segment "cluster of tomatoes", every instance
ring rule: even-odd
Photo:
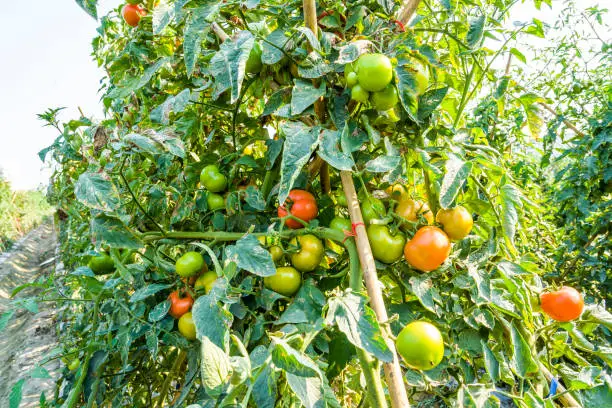
[[[351,89],[351,99],[364,104],[369,103],[375,109],[379,111],[387,111],[391,110],[395,107],[399,100],[397,89],[393,83],[393,63],[386,55],[375,53],[362,54],[354,63],[345,64],[344,76],[347,87]],[[413,60],[413,75],[415,79],[415,93],[419,95],[425,92],[428,82],[427,74],[419,62]]]

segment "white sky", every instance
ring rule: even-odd
[[[47,183],[48,175],[37,155],[38,151],[51,144],[58,135],[55,129],[42,126],[43,122],[35,116],[52,107],[67,107],[59,118],[65,121],[79,116],[77,108],[81,107],[85,114],[100,117],[102,111],[98,93],[102,72],[91,58],[91,41],[96,34],[98,23],[77,6],[74,0],[30,0],[26,11],[21,1],[0,0],[0,167],[15,189],[31,189]],[[530,21],[532,17],[553,23],[559,7],[550,10],[544,4],[541,11],[534,10],[531,0],[515,6],[511,20]],[[103,15],[119,4],[121,0],[99,0],[99,14]],[[598,2],[590,0],[584,0],[585,5]],[[600,0],[599,4],[605,4],[605,0]],[[552,1],[558,5],[561,1]]]

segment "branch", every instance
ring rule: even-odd
[[[215,22],[214,21],[211,25],[213,31],[217,36],[220,40],[221,42],[225,42],[229,37],[221,27]]]
[[[421,0],[407,0],[401,7],[398,14],[398,21],[405,25],[409,22],[411,18],[416,11]]]

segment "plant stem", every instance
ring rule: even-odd
[[[157,406],[158,408],[162,408],[165,399],[168,393],[168,391],[171,381],[177,377],[177,373],[182,364],[186,358],[186,354],[183,350],[179,350],[179,354],[175,360],[170,372],[166,378],[163,384],[160,394]]]

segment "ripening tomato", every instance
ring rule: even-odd
[[[368,225],[372,220],[385,218],[386,214],[386,209],[384,203],[380,199],[370,196],[363,199],[363,203],[361,209],[363,219],[365,224]]]
[[[299,248],[298,252],[294,253],[290,256],[292,265],[298,270],[302,272],[309,272],[314,270],[322,261],[324,253],[324,246],[320,239],[315,236],[310,234],[306,234],[298,237],[294,237],[290,242],[291,245]]]
[[[225,200],[223,196],[219,194],[213,193],[209,193],[207,196],[207,201],[208,209],[212,211],[220,210],[225,208]]]
[[[197,252],[191,251],[187,252],[176,261],[175,265],[177,274],[182,277],[189,277],[194,276],[200,273],[206,266],[203,258],[201,254]]]
[[[197,336],[196,335],[196,330],[195,325],[193,321],[193,317],[192,312],[187,312],[179,318],[178,323],[178,328],[180,333],[186,338],[190,340],[195,340]]]
[[[278,207],[278,216],[282,218],[289,214],[286,208],[289,204],[289,212],[294,216],[304,221],[308,222],[317,217],[318,212],[318,208],[315,197],[310,193],[304,190],[295,189],[290,191],[286,204]],[[302,224],[296,220],[290,219],[285,220],[285,225],[293,229],[303,228]]]
[[[330,228],[341,232],[347,231],[350,232],[352,231],[352,224],[350,220],[342,217],[337,216],[335,217],[334,217],[330,223]]]
[[[428,224],[433,223],[433,214],[427,204],[418,200],[408,199],[403,201],[400,201],[395,209],[395,213],[405,219],[411,222],[417,222],[420,216],[423,216],[426,220]],[[404,227],[408,227],[406,224]]]
[[[356,70],[358,77],[359,84],[365,91],[372,92],[382,91],[386,86],[390,84],[393,76],[393,67],[390,59],[386,56],[382,54],[373,53],[371,54],[364,54],[359,57],[356,64]]]
[[[554,320],[562,322],[567,322],[578,318],[582,314],[584,307],[584,301],[582,295],[574,288],[565,286],[557,291],[547,292],[541,294],[540,296],[541,308],[548,316]]]
[[[142,17],[146,14],[145,10],[137,4],[126,4],[122,10],[122,15],[126,23],[132,27],[137,27]]]
[[[367,234],[371,247],[373,256],[378,260],[385,263],[393,263],[400,259],[403,253],[404,246],[406,242],[405,237],[400,233],[392,235],[388,225],[372,224],[367,227]]]
[[[67,367],[70,371],[74,371],[78,369],[80,366],[80,360],[75,358],[69,363]]]
[[[462,206],[458,206],[452,209],[440,209],[436,215],[436,221],[442,225],[444,230],[451,240],[460,240],[466,237],[471,231],[473,224],[473,219],[470,213]]]
[[[397,351],[402,357],[408,366],[414,369],[427,370],[433,369],[442,361],[444,354],[444,345],[442,336],[440,332],[435,326],[430,323],[422,321],[414,321],[404,327],[397,337],[396,342]]]
[[[174,291],[170,293],[168,299],[170,300],[171,304],[169,312],[170,315],[175,318],[179,318],[190,310],[193,305],[194,301],[193,297],[187,293],[183,294],[186,295],[182,298],[178,291]]]
[[[442,265],[450,254],[451,248],[451,242],[447,235],[439,228],[432,226],[426,226],[419,229],[411,240],[407,242],[404,248],[404,254],[407,262],[413,267],[418,270],[426,272],[432,271]]]
[[[399,99],[396,88],[393,84],[388,84],[383,90],[376,92],[370,93],[370,102],[375,109],[381,111],[386,111],[394,107],[397,103]]]
[[[104,275],[113,272],[115,268],[114,260],[107,254],[104,253],[97,256],[93,256],[90,260],[88,264],[89,268],[97,275]]]
[[[302,281],[301,274],[294,267],[278,267],[275,275],[269,276],[264,278],[264,283],[265,287],[284,296],[291,297],[299,290]]]
[[[200,176],[200,181],[202,185],[209,191],[213,193],[218,193],[226,190],[227,184],[227,180],[226,176],[221,173],[217,165],[212,164],[207,166],[202,169]]]
[[[369,99],[369,92],[366,91],[361,85],[357,84],[352,87],[351,92],[351,98],[356,101],[363,103],[366,103]]]
[[[402,184],[395,184],[386,188],[385,190],[389,197],[399,202],[407,200],[411,198],[409,192],[408,187]]]
[[[197,278],[194,285],[195,290],[198,291],[204,289],[205,294],[208,294],[212,288],[215,282],[218,277],[215,271],[207,271]]]

